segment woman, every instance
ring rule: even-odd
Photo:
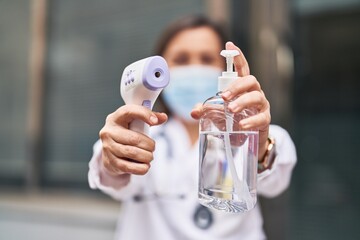
[[[123,202],[122,209],[117,231],[117,239],[266,239],[262,227],[263,223],[259,205],[245,214],[231,214],[210,210],[199,205],[197,197],[198,153],[198,120],[201,116],[201,102],[216,93],[217,78],[225,65],[223,57],[219,55],[225,44],[225,37],[220,27],[206,18],[199,16],[190,16],[175,22],[166,29],[160,39],[156,53],[166,59],[170,69],[171,83],[163,92],[163,102],[170,112],[169,119],[167,114],[152,111],[142,106],[128,105],[123,106],[107,116],[105,125],[100,132],[100,140],[94,146],[94,154],[89,165],[89,181],[91,188],[100,190]],[[296,162],[295,148],[291,139],[285,130],[277,126],[270,125],[270,106],[256,78],[251,76],[248,64],[244,56],[241,54],[235,58],[235,68],[241,78],[231,84],[223,94],[224,101],[234,100],[229,107],[232,112],[237,112],[247,107],[255,107],[259,113],[240,122],[242,129],[259,129],[259,165],[261,170],[258,179],[258,194],[269,197],[274,197],[286,189],[289,184],[292,170]],[[152,126],[150,137],[127,129],[133,119],[139,119]],[[268,139],[269,135],[276,140],[276,156],[271,159],[269,166],[263,166],[263,159],[269,160],[267,149],[270,143]],[[179,83],[190,92],[184,100],[184,94],[172,94]],[[226,49],[235,49],[242,53],[232,42],[226,42]],[[208,90],[208,85],[215,85],[213,89]],[[183,71],[178,71],[180,65]],[[195,72],[197,77],[193,80]]]

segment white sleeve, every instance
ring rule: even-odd
[[[267,197],[274,197],[280,194],[289,186],[293,169],[296,163],[297,159],[296,151],[295,146],[290,136],[286,130],[278,126],[274,125],[270,125],[269,135],[275,139],[276,149],[276,157],[272,167],[270,170],[267,170],[260,174],[258,174],[258,184],[257,186],[258,194]]]
[[[116,177],[111,176],[107,174],[107,176],[103,176],[105,172],[101,171],[101,166],[102,144],[99,139],[93,146],[93,155],[89,163],[88,181],[91,189],[98,189],[109,195],[117,200],[126,200],[132,197],[136,194],[140,192],[142,188],[142,181],[141,176],[130,175],[120,175]],[[101,179],[105,177],[112,180],[113,180],[111,185],[105,185]]]

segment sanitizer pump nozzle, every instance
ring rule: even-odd
[[[124,69],[121,80],[120,87],[120,92],[125,104],[135,104],[144,106],[150,109],[152,109],[156,100],[163,88],[167,86],[170,80],[170,76],[167,63],[166,63],[165,59],[159,56],[153,56],[135,62],[129,65]],[[149,135],[149,126],[140,120],[134,120],[130,125],[130,129],[145,134]]]
[[[222,72],[222,76],[219,77],[218,86],[218,91],[224,91],[232,81],[236,80],[236,79],[238,76],[237,72],[235,72],[233,71],[233,67],[234,57],[240,54],[237,50],[222,50],[219,54],[226,58],[226,63],[227,67],[226,72]]]

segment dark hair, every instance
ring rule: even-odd
[[[166,27],[160,36],[156,44],[154,53],[157,55],[163,55],[170,41],[180,32],[188,29],[192,29],[200,27],[208,27],[214,30],[220,39],[221,42],[224,46],[227,40],[227,35],[224,30],[226,28],[220,23],[216,22],[205,16],[201,15],[189,15],[181,18],[173,22]]]
[[[224,46],[227,40],[227,35],[224,30],[225,28],[222,24],[214,21],[205,16],[201,15],[188,15],[176,20],[170,24],[164,29],[155,45],[154,54],[162,56],[164,53],[170,41],[179,33],[185,30],[197,28],[202,27],[208,27],[214,30],[220,39],[222,46]],[[162,111],[168,114],[172,114],[170,110],[165,103],[161,94],[154,109],[157,111]]]

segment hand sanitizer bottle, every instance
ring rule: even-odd
[[[255,206],[257,199],[257,192],[256,188],[257,178],[258,144],[258,130],[242,130],[239,125],[239,121],[256,113],[254,109],[245,109],[238,113],[232,113],[228,108],[228,102],[224,101],[221,95],[223,90],[232,82],[238,79],[238,73],[233,71],[233,58],[240,53],[235,50],[223,50],[220,54],[226,58],[227,66],[227,71],[222,73],[218,80],[218,92],[215,96],[210,98],[203,103],[203,114],[200,120],[199,173],[199,188],[198,195],[200,203],[205,206],[214,209],[227,212],[245,212],[250,210]]]

